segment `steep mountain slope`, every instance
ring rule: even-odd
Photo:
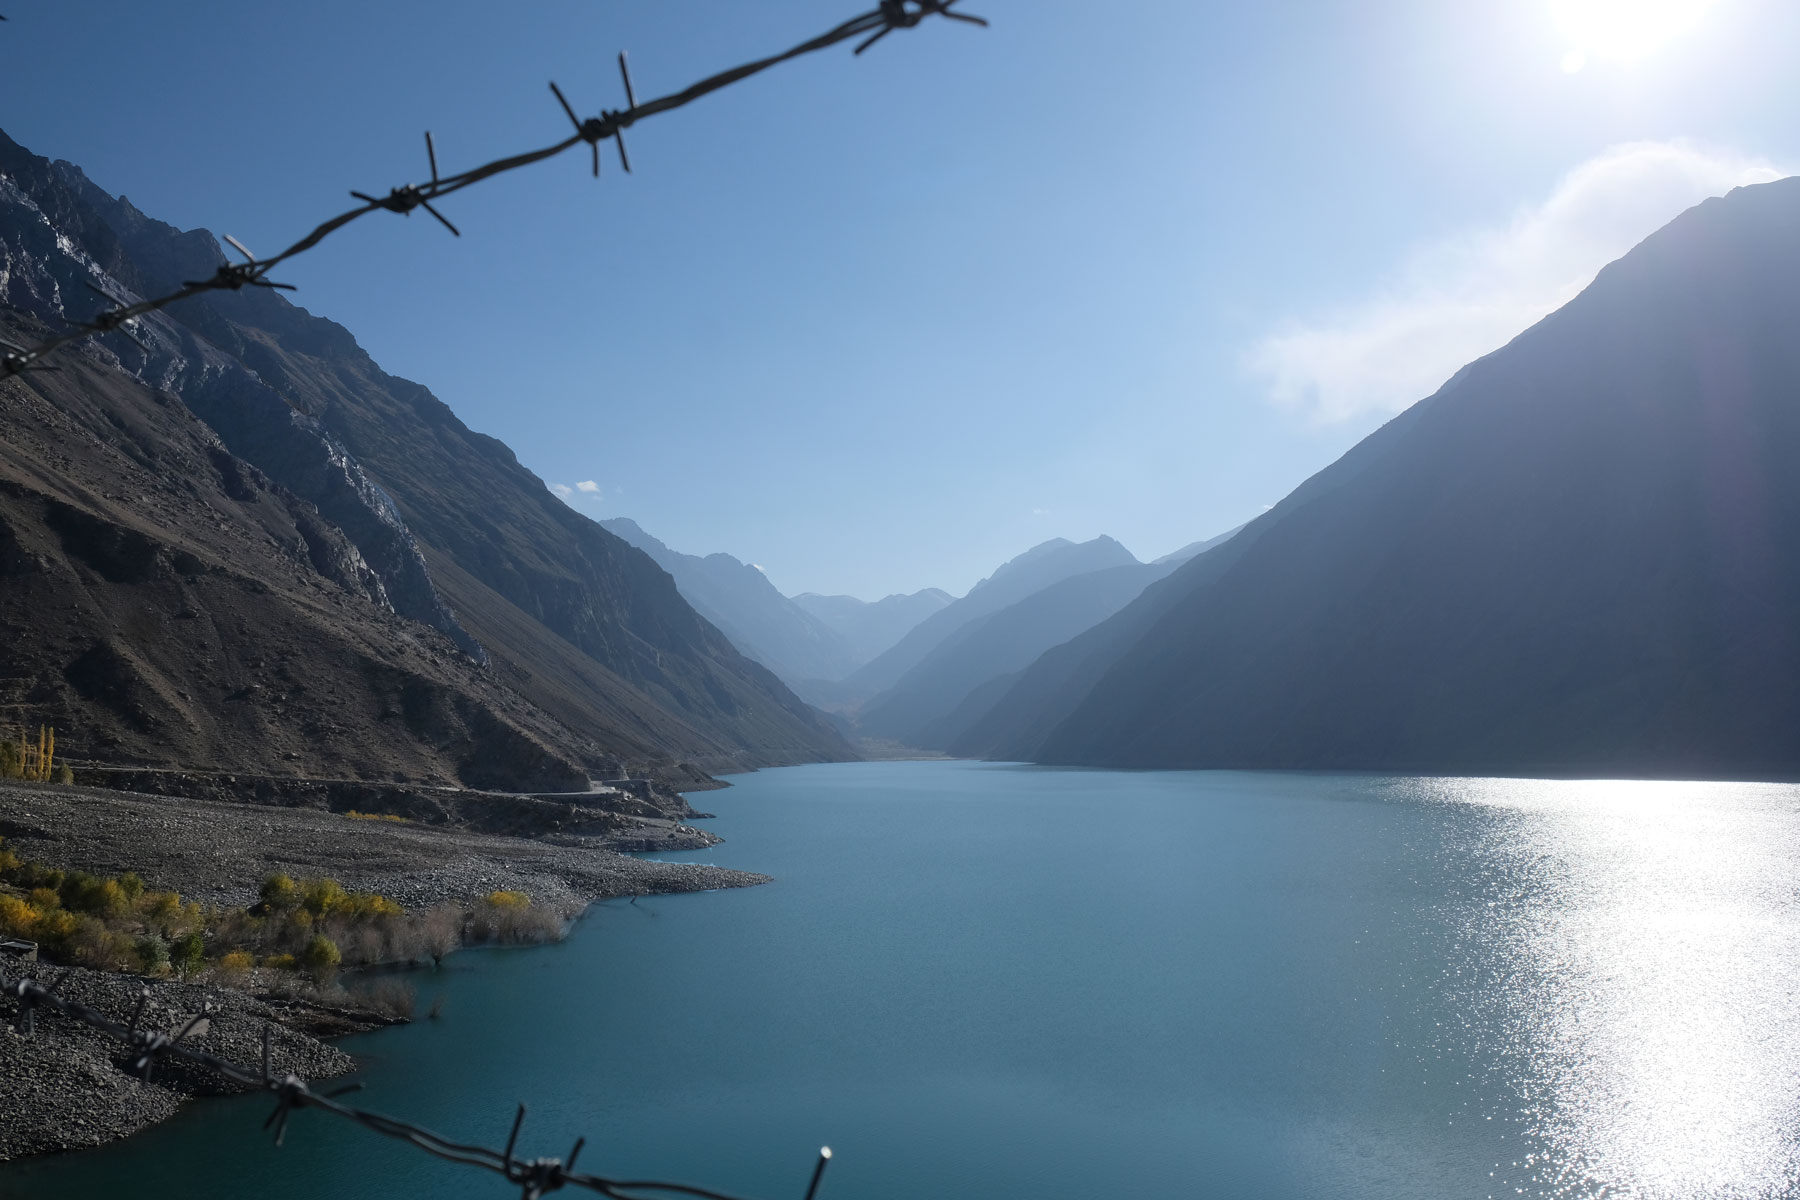
[[[106,364],[80,354],[63,357],[58,369],[0,382],[0,731],[52,723],[63,758],[162,767],[216,767],[233,772],[433,782],[526,789],[585,788],[586,766],[606,751],[553,720],[476,666],[450,637],[395,614],[358,550],[314,508],[225,450],[214,433],[173,396],[146,387]],[[6,327],[33,335],[45,332],[15,317]]]
[[[1109,621],[1033,664],[961,747],[1051,762],[1146,766],[1245,766],[1702,775],[1794,773],[1800,764],[1800,454],[1800,178],[1735,191],[1687,212],[1602,273],[1583,294],[1383,428],[1214,553],[1201,556]]]
[[[1132,564],[1087,573],[1057,582],[1000,611],[974,619],[952,633],[893,686],[864,705],[857,714],[857,727],[863,734],[919,748],[943,749],[956,739],[973,716],[966,712],[951,719],[972,694],[995,678],[1010,675],[1026,667],[1045,652],[1105,620],[1139,595],[1145,587],[1175,570],[1178,563]]]
[[[1164,565],[1177,566],[1195,557],[1224,543],[1241,531],[1245,527],[1241,525],[1218,535],[1188,544],[1175,551],[1152,560],[1153,565]]]
[[[918,624],[894,646],[846,678],[837,693],[839,704],[848,709],[889,689],[951,635],[971,621],[998,611],[1064,579],[1112,567],[1138,564],[1136,559],[1118,541],[1103,535],[1079,545],[1060,538],[1045,542],[1008,561],[964,596]]]
[[[892,594],[878,601],[868,602],[851,596],[804,593],[791,598],[795,604],[836,633],[850,652],[854,667],[861,666],[890,648],[914,627],[953,601],[951,595],[936,588],[927,588],[911,594]]]
[[[673,578],[684,599],[728,637],[739,651],[763,664],[785,680],[839,679],[859,664],[837,633],[780,593],[760,570],[727,554],[717,553],[703,557],[676,552],[626,517],[599,522],[604,528],[647,554]]]
[[[469,657],[592,748],[594,766],[634,757],[724,769],[849,755],[837,733],[765,669],[747,660],[682,600],[668,576],[644,555],[561,504],[500,442],[469,430],[423,387],[384,374],[345,331],[263,290],[199,297],[139,323],[143,348],[117,333],[88,345],[86,361],[121,368],[173,394],[208,423],[227,451],[316,509],[320,521],[345,539],[365,563],[368,600],[444,634]],[[223,258],[210,234],[173,230],[96,188],[74,167],[37,158],[0,135],[0,298],[22,320],[86,319],[101,303],[84,290],[90,281],[124,296],[162,292],[183,280],[210,276]]]

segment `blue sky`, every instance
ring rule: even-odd
[[[1114,535],[1145,559],[1248,520],[1469,358],[1500,344],[1689,202],[1800,164],[1799,6],[1784,0],[1359,0],[1223,5],[1157,1],[963,0],[992,30],[932,21],[854,60],[846,50],[802,60],[632,130],[633,177],[609,159],[599,185],[576,153],[446,201],[461,240],[426,219],[367,219],[285,270],[301,305],[344,323],[389,371],[419,380],[595,517],[629,516],[679,550],[724,550],[761,564],[784,592],[963,591],[1000,561],[1045,538]],[[621,104],[612,54],[629,49],[640,95],[656,95],[828,28],[869,1],[558,0],[507,6],[437,0],[289,5],[6,0],[0,126],[35,152],[71,160],[154,216],[275,250],[345,203],[347,188],[375,191],[425,175],[421,131],[432,129],[447,170],[549,142],[567,130],[545,84],[554,77],[584,113]]]

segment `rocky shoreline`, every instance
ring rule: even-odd
[[[676,817],[630,815],[600,835],[552,831],[530,838],[409,821],[365,820],[320,808],[271,806],[67,787],[0,784],[0,836],[21,857],[55,867],[110,874],[136,870],[149,886],[218,904],[246,905],[269,873],[335,878],[350,888],[380,892],[410,908],[470,899],[495,890],[523,891],[537,903],[572,913],[604,898],[752,886],[769,877],[704,865],[646,861],[620,851],[700,848],[719,840]],[[166,1119],[186,1098],[235,1090],[205,1072],[160,1069],[147,1084],[123,1071],[121,1048],[97,1032],[57,1014],[38,1014],[38,1035],[26,1040],[11,1030],[17,1002],[0,999],[0,1160],[104,1144]],[[140,988],[151,988],[146,1024],[164,1030],[196,1014],[210,998],[217,1011],[197,1046],[240,1063],[260,1062],[262,1028],[275,1023],[275,1070],[322,1078],[349,1072],[355,1060],[321,1040],[391,1023],[377,1014],[350,1012],[198,982],[182,983],[75,969],[59,993],[126,1020]],[[10,979],[26,971],[47,982],[63,969],[7,961],[3,965]]]
[[[167,1119],[189,1097],[230,1094],[246,1089],[213,1073],[176,1062],[160,1063],[148,1082],[123,1069],[126,1050],[118,1042],[76,1020],[45,1010],[35,1013],[36,1034],[26,1039],[11,1027],[18,1003],[6,1002],[0,1040],[0,1161],[105,1144]],[[356,1067],[353,1058],[306,1031],[310,1028],[333,1036],[362,1031],[387,1023],[370,1015],[347,1017],[228,989],[61,967],[33,973],[42,981],[59,980],[58,996],[84,1004],[124,1024],[131,1017],[140,987],[151,991],[142,1016],[145,1027],[166,1030],[180,1027],[210,1002],[214,1012],[183,1044],[252,1068],[261,1062],[263,1030],[269,1028],[271,1071],[315,1080],[346,1074]],[[9,980],[20,976],[20,964],[5,964]]]

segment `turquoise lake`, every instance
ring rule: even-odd
[[[520,1153],[558,1156],[585,1134],[582,1167],[619,1177],[673,1178],[747,1196],[799,1200],[820,1144],[834,1148],[822,1200],[1183,1198],[1778,1197],[1800,1194],[1800,788],[1793,785],[1428,779],[1264,773],[1121,773],[933,761],[812,766],[735,777],[733,789],[695,797],[727,844],[688,857],[775,875],[765,888],[599,904],[559,946],[455,955],[443,972],[416,974],[422,1011],[441,995],[444,1017],[345,1042],[366,1064],[359,1103],[467,1140],[503,1144],[516,1102],[529,1104]],[[498,1198],[516,1194],[494,1176],[436,1161],[324,1114],[300,1112],[279,1151],[259,1131],[268,1103],[209,1101],[126,1145],[0,1170],[3,1197]]]

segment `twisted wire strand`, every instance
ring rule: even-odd
[[[138,1024],[151,991],[143,988],[130,1022],[122,1024],[89,1006],[56,994],[66,974],[48,986],[29,976],[11,982],[0,969],[0,993],[18,1002],[15,1030],[26,1039],[35,1036],[37,1010],[51,1010],[94,1029],[135,1052],[130,1068],[149,1080],[157,1062],[173,1058],[207,1070],[238,1085],[273,1096],[276,1104],[263,1129],[273,1130],[277,1147],[283,1143],[289,1117],[300,1108],[313,1108],[353,1122],[377,1134],[412,1145],[440,1159],[493,1172],[520,1189],[522,1200],[535,1200],[565,1187],[581,1188],[617,1200],[656,1200],[660,1197],[689,1197],[695,1200],[739,1200],[729,1194],[674,1182],[649,1180],[620,1180],[572,1169],[586,1139],[578,1140],[566,1158],[520,1159],[513,1154],[527,1109],[520,1104],[504,1150],[453,1140],[409,1122],[342,1103],[337,1097],[360,1088],[360,1084],[322,1093],[314,1090],[309,1082],[293,1074],[277,1075],[271,1070],[269,1028],[265,1026],[261,1069],[247,1067],[181,1043],[213,1011],[210,1003],[173,1033],[150,1030]],[[831,1151],[822,1148],[804,1198],[814,1200]]]
[[[912,28],[931,15],[986,26],[985,19],[950,10],[960,0],[880,0],[878,7],[787,50],[710,76],[679,91],[638,105],[624,54],[618,58],[629,106],[582,120],[553,82],[550,87],[575,129],[570,136],[547,147],[504,157],[452,175],[439,176],[431,134],[425,134],[433,174],[430,183],[393,188],[385,198],[353,192],[364,203],[325,221],[276,255],[259,260],[230,234],[225,237],[246,261],[223,264],[211,278],[189,282],[167,295],[130,302],[94,287],[111,305],[89,321],[28,348],[0,339],[0,379],[36,368],[52,352],[102,333],[118,331],[135,338],[130,322],[205,292],[253,287],[293,289],[266,277],[276,266],[310,250],[347,224],[378,210],[407,214],[421,206],[459,237],[461,233],[429,203],[495,176],[553,158],[584,142],[593,149],[593,173],[599,174],[599,142],[613,139],[625,170],[630,170],[621,132],[639,121],[673,110],[792,59],[863,36],[854,53],[860,54],[893,30]],[[290,1115],[300,1108],[314,1108],[350,1120],[375,1133],[410,1144],[440,1159],[487,1170],[520,1187],[523,1200],[534,1200],[565,1187],[579,1187],[618,1200],[653,1200],[658,1196],[692,1197],[696,1200],[737,1200],[724,1193],[668,1181],[620,1180],[572,1170],[583,1143],[579,1140],[567,1158],[517,1159],[512,1153],[526,1110],[521,1104],[505,1151],[453,1141],[420,1126],[339,1102],[343,1091],[320,1093],[296,1075],[275,1076],[270,1069],[268,1033],[265,1029],[263,1064],[257,1071],[181,1043],[211,1011],[210,1004],[172,1035],[137,1026],[150,991],[144,988],[131,1022],[122,1025],[87,1005],[56,995],[61,979],[47,987],[33,977],[0,984],[0,993],[18,1001],[17,1031],[26,1038],[35,1034],[35,1012],[42,1007],[78,1021],[135,1051],[132,1067],[149,1079],[157,1062],[168,1057],[198,1066],[243,1087],[272,1094],[277,1103],[266,1124],[281,1144]],[[813,1200],[831,1154],[822,1149],[805,1196]]]
[[[880,0],[876,8],[849,19],[830,30],[779,53],[720,72],[668,95],[637,104],[625,54],[618,55],[628,107],[581,119],[553,81],[549,86],[573,126],[573,133],[553,145],[497,159],[453,175],[439,176],[431,134],[425,134],[432,172],[431,182],[393,187],[385,197],[352,191],[363,204],[326,220],[276,255],[260,260],[228,234],[225,239],[246,259],[243,263],[225,263],[209,279],[190,281],[167,295],[130,302],[101,291],[112,305],[90,320],[29,347],[0,339],[0,380],[33,369],[46,370],[41,361],[56,350],[103,333],[119,331],[135,338],[130,322],[210,290],[239,290],[247,286],[294,290],[267,277],[275,267],[310,250],[338,230],[372,212],[387,211],[405,215],[421,207],[459,237],[461,232],[430,203],[498,175],[561,155],[581,143],[591,147],[594,176],[600,173],[599,143],[611,139],[616,145],[625,171],[631,170],[621,133],[639,121],[671,111],[787,61],[862,37],[854,52],[859,55],[892,31],[911,28],[932,15],[985,27],[987,20],[952,9],[961,0]]]

